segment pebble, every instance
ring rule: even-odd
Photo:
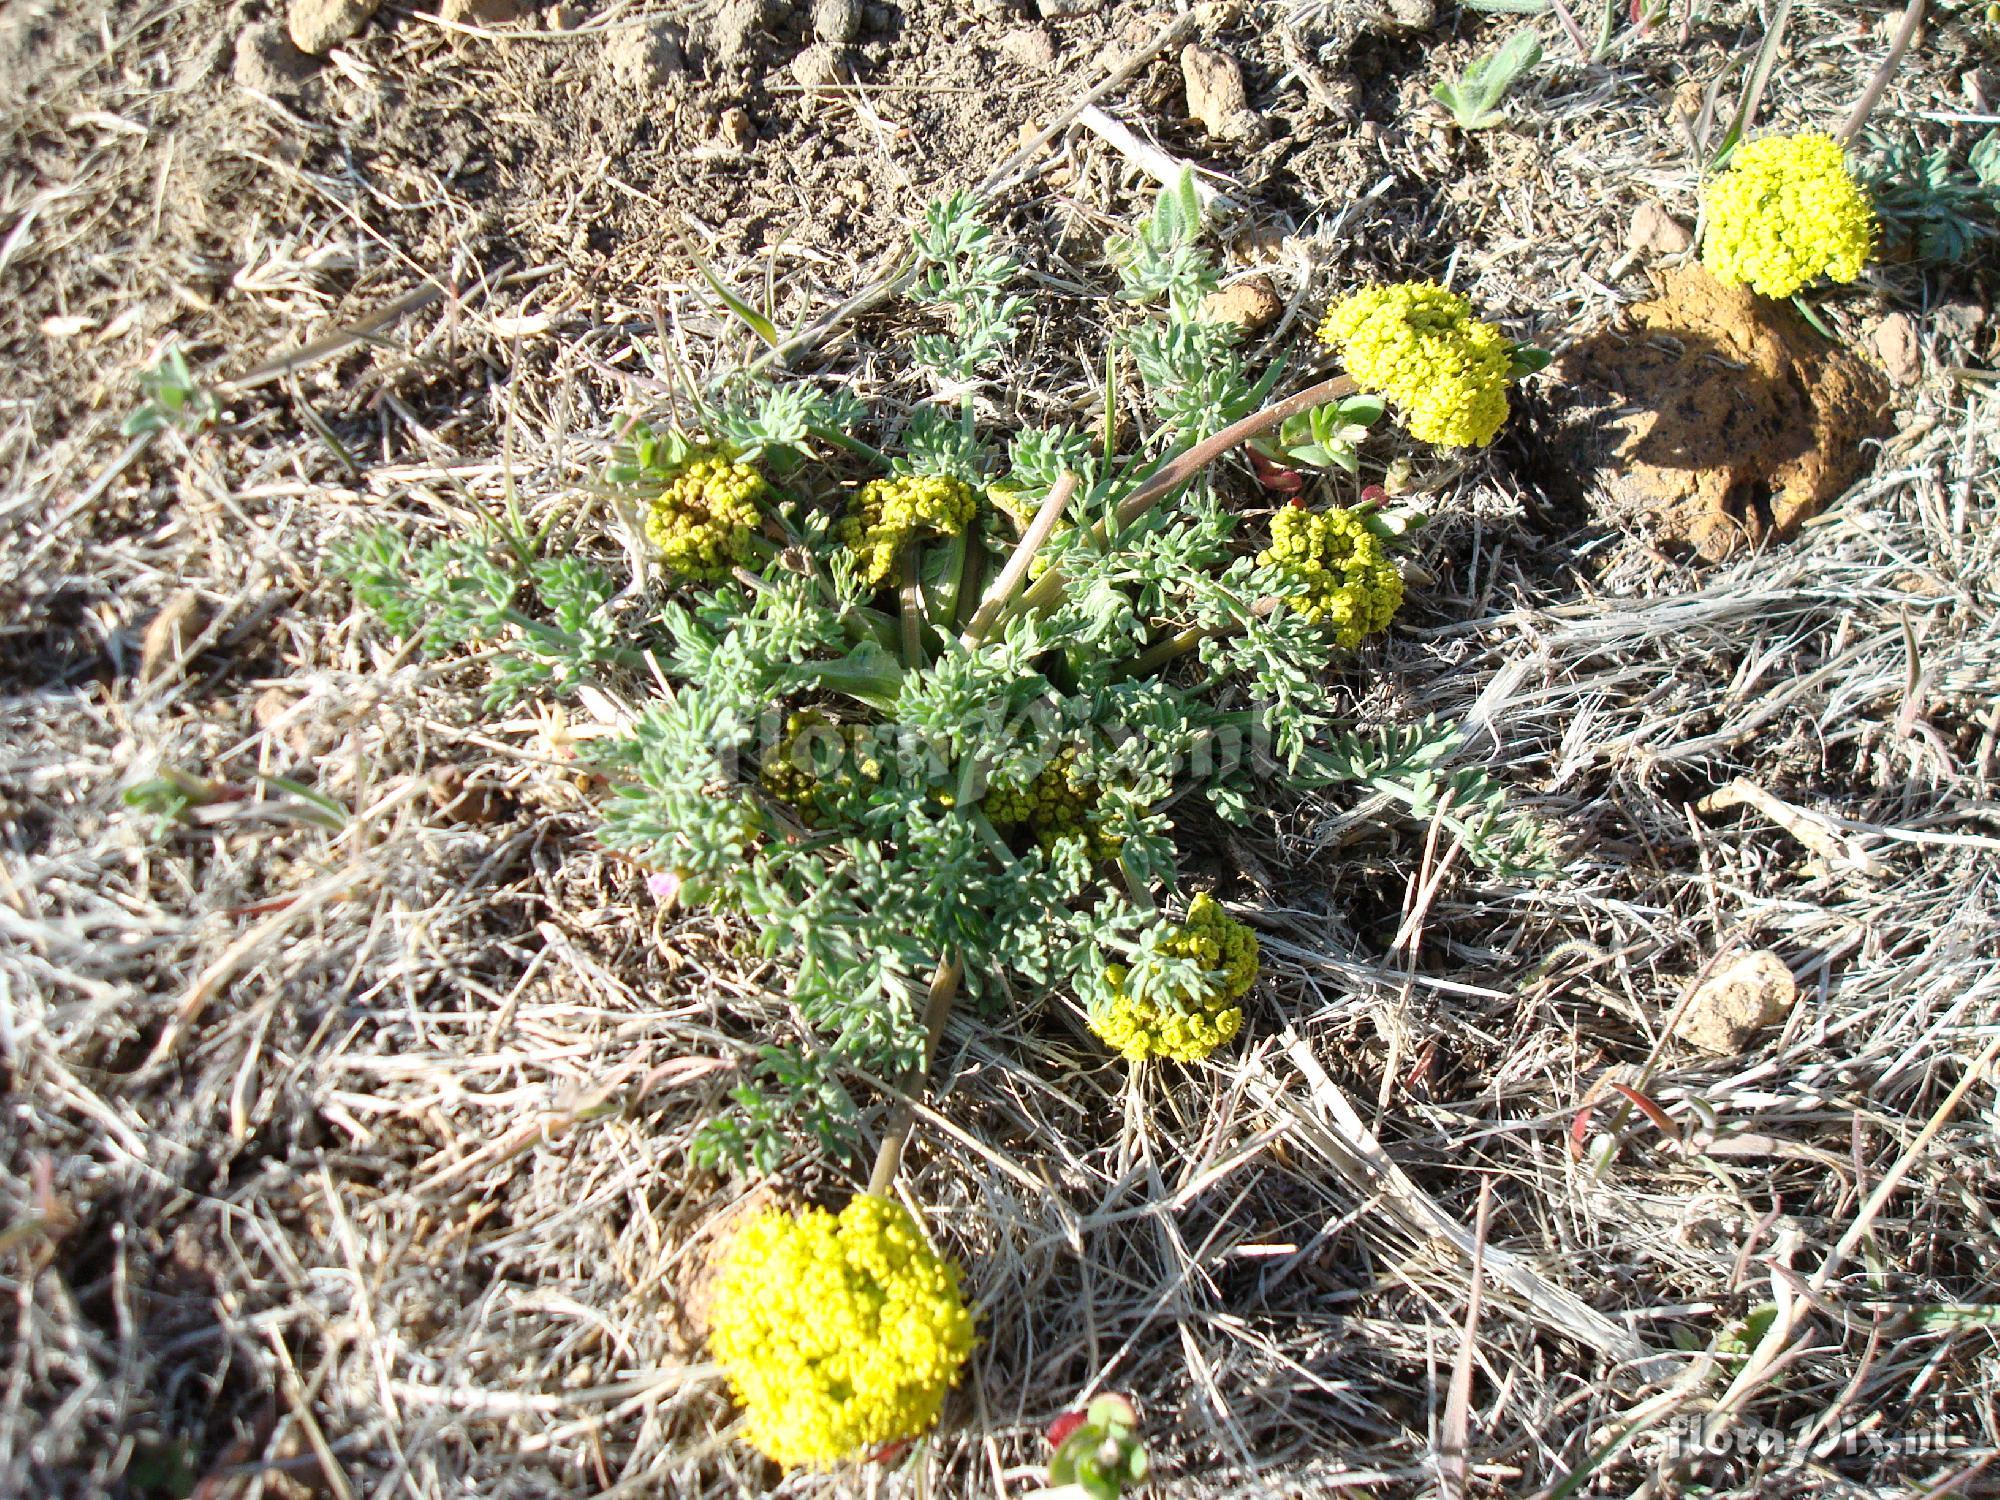
[[[1431,30],[1437,23],[1437,8],[1435,0],[1388,0],[1388,17],[1396,26],[1410,30]]]
[[[1102,9],[1103,0],[1038,0],[1037,8],[1041,16],[1048,19],[1072,17],[1093,14]]]
[[[483,28],[500,25],[518,20],[526,13],[522,0],[443,0],[439,13],[444,20],[458,24]]]
[[[1649,201],[1642,204],[1633,215],[1627,234],[1627,248],[1633,252],[1663,256],[1683,253],[1693,247],[1693,234],[1656,201]]]
[[[287,27],[292,43],[303,53],[321,55],[354,36],[379,7],[381,0],[291,0],[287,14]]]
[[[237,36],[232,63],[232,79],[241,87],[275,95],[290,90],[305,77],[312,61],[294,45],[284,26],[274,21],[244,28]]]
[[[1932,327],[1938,336],[1963,345],[1971,345],[1988,320],[1988,310],[1977,301],[1960,295],[1940,304],[1931,312]]]
[[[686,70],[681,30],[671,22],[656,22],[646,26],[622,28],[609,36],[604,45],[604,56],[616,81],[626,87],[636,89],[660,88],[680,78]]]
[[[1201,312],[1204,322],[1236,324],[1246,334],[1258,332],[1276,320],[1284,310],[1284,303],[1270,277],[1259,274],[1243,279],[1209,294],[1203,301]]]
[[[764,27],[766,19],[764,0],[724,0],[709,23],[708,39],[718,61],[726,67],[732,68],[752,64],[757,60],[759,49],[757,35]]]
[[[190,589],[174,596],[151,620],[142,639],[139,677],[143,682],[152,683],[165,671],[178,665],[188,646],[207,629],[212,619],[211,611],[201,596]]]
[[[1002,54],[1011,61],[1025,68],[1036,70],[1047,70],[1054,67],[1057,55],[1054,42],[1045,28],[1026,26],[1008,32],[999,45]]]
[[[1796,1000],[1796,986],[1788,966],[1771,950],[1756,950],[1728,962],[1701,984],[1682,1012],[1674,1034],[1704,1050],[1719,1055],[1738,1055],[1757,1033],[1787,1017]]]
[[[1226,52],[1191,43],[1183,49],[1180,60],[1186,87],[1189,114],[1200,122],[1211,136],[1225,140],[1244,140],[1261,133],[1261,119],[1250,109],[1239,66]]]
[[[1913,386],[1921,379],[1923,369],[1919,329],[1916,319],[1907,312],[1897,311],[1886,316],[1875,326],[1870,336],[1871,347],[1891,381],[1898,386]]]
[[[562,32],[570,32],[580,29],[587,17],[587,12],[579,5],[558,4],[550,8],[547,18],[550,29]]]
[[[717,121],[717,136],[720,141],[732,149],[740,151],[746,149],[756,138],[758,132],[747,111],[740,107],[733,107],[722,112]]]
[[[838,86],[842,81],[842,65],[845,49],[840,46],[820,41],[807,47],[792,59],[789,67],[794,80],[804,88],[815,90]]]
[[[818,41],[837,45],[851,44],[859,37],[863,26],[864,16],[861,0],[815,0],[812,9],[813,34]]]

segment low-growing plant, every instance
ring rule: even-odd
[[[1909,136],[1892,139],[1871,132],[1869,142],[1875,153],[1862,167],[1861,174],[1886,229],[1897,239],[1908,243],[1922,260],[1937,263],[1961,263],[1978,246],[2000,234],[2000,130],[1992,130],[1972,145],[1961,161],[1948,142],[1926,149]]]
[[[1139,1434],[1140,1422],[1132,1402],[1123,1395],[1109,1394],[1095,1398],[1083,1412],[1067,1412],[1050,1425],[1047,1435],[1054,1449],[1049,1466],[1049,1483],[1056,1487],[1072,1486],[1088,1500],[1117,1500],[1129,1490],[1144,1484],[1150,1472],[1150,1457]]]
[[[488,647],[494,706],[597,683],[637,704],[628,730],[589,752],[604,781],[601,838],[656,871],[655,890],[736,915],[781,971],[811,1045],[761,1044],[696,1142],[704,1162],[770,1171],[807,1140],[844,1155],[858,1143],[857,1079],[920,1078],[953,1003],[1015,1009],[1073,997],[1088,1028],[1127,1058],[1195,1059],[1239,1032],[1257,969],[1255,935],[1208,894],[1183,888],[1174,838],[1178,807],[1203,801],[1223,820],[1251,822],[1340,787],[1389,792],[1415,817],[1440,819],[1487,869],[1522,872],[1546,865],[1543,839],[1478,768],[1448,765],[1460,737],[1449,726],[1357,726],[1330,671],[1391,620],[1404,592],[1392,555],[1416,518],[1373,501],[1261,513],[1223,501],[1210,468],[1251,439],[1282,464],[1354,470],[1356,446],[1385,410],[1440,416],[1440,441],[1484,443],[1498,423],[1519,351],[1436,289],[1379,300],[1366,337],[1395,344],[1394,320],[1408,313],[1401,365],[1350,358],[1350,370],[1273,401],[1281,370],[1248,371],[1233,328],[1202,321],[1202,296],[1216,281],[1191,180],[1182,179],[1110,254],[1128,314],[1112,337],[1152,409],[1147,435],[1113,443],[1114,420],[995,433],[977,406],[1027,312],[1010,259],[964,197],[934,206],[917,233],[918,305],[939,323],[915,343],[930,386],[890,437],[852,397],[808,385],[725,381],[680,420],[627,427],[607,474],[640,575],[618,578],[512,523],[419,547],[386,530],[358,536],[340,555],[357,594],[390,628],[435,650]],[[1439,339],[1492,353],[1475,381],[1435,363]]]
[[[1496,51],[1470,62],[1457,80],[1440,81],[1432,90],[1434,99],[1447,110],[1454,124],[1465,130],[1485,130],[1504,123],[1506,115],[1499,105],[1521,76],[1540,62],[1543,50],[1538,36],[1531,28],[1514,32]]]
[[[143,437],[171,426],[189,436],[215,420],[221,407],[215,395],[196,380],[178,347],[168,347],[153,366],[141,374],[138,381],[144,400],[123,422],[121,430],[126,437]]]

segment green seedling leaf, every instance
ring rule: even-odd
[[[1725,167],[1736,146],[1753,125],[1762,93],[1775,66],[1794,0],[1778,0],[1778,4],[1758,48],[1735,111],[1710,163],[1710,171],[1717,171]]]
[[[1473,130],[1490,128],[1503,122],[1505,115],[1497,106],[1521,75],[1541,61],[1542,51],[1538,36],[1530,28],[1514,33],[1497,51],[1468,65],[1457,82],[1441,82],[1433,88],[1433,95],[1461,129]]]
[[[1518,342],[1511,345],[1509,350],[1510,360],[1508,378],[1515,379],[1546,369],[1554,359],[1552,354],[1533,345]]]
[[[770,348],[775,348],[783,341],[773,321],[752,307],[725,284],[685,233],[676,226],[674,233],[681,247],[705,282],[728,311],[747,327]]]

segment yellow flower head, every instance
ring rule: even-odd
[[[916,1436],[932,1425],[974,1342],[972,1315],[960,1292],[958,1268],[932,1250],[905,1209],[886,1198],[863,1195],[855,1198],[836,1216],[814,1207],[793,1215],[770,1209],[753,1218],[736,1236],[718,1269],[710,1312],[709,1342],[746,1413],[746,1435],[757,1448],[785,1467],[830,1465],[880,1446]]]
[[[1495,326],[1473,317],[1467,300],[1432,282],[1372,287],[1333,302],[1318,331],[1319,339],[1340,353],[1347,371],[1361,389],[1386,396],[1402,410],[1408,431],[1420,440],[1446,446],[1485,446],[1508,416],[1506,383],[1512,362],[1511,345]]]
[[[1719,281],[1750,284],[1761,295],[1786,298],[1820,274],[1844,282],[1855,279],[1870,254],[1877,221],[1869,198],[1848,173],[1841,146],[1827,134],[1769,136],[1739,145],[1727,169],[1709,183],[1705,196],[1707,218],[1702,263]]]
[[[880,783],[884,767],[872,747],[870,726],[837,724],[816,708],[787,714],[781,736],[760,765],[759,780],[767,792],[793,809],[806,828],[821,828],[826,815],[820,800],[822,792],[851,791],[856,785]],[[835,773],[831,787],[823,771]]]
[[[1332,629],[1337,645],[1352,650],[1366,635],[1385,629],[1404,597],[1402,580],[1380,541],[1354,512],[1336,507],[1318,513],[1287,506],[1273,518],[1271,547],[1258,557],[1259,564],[1280,567],[1298,591],[1287,600],[1299,613]]]
[[[1090,1030],[1132,1062],[1158,1057],[1179,1061],[1198,1061],[1239,1033],[1244,1015],[1238,1002],[1255,981],[1259,970],[1258,942],[1250,928],[1228,916],[1211,896],[1202,892],[1191,901],[1187,921],[1161,945],[1169,955],[1193,959],[1209,971],[1210,978],[1200,989],[1183,997],[1179,1008],[1139,1000],[1124,987],[1128,971],[1115,964],[1108,969],[1109,997],[1089,1018]]]
[[[760,522],[757,504],[768,488],[762,475],[752,467],[721,457],[702,457],[687,463],[649,505],[644,529],[669,569],[691,579],[710,581],[726,577],[732,567],[748,560],[750,537]]]
[[[1123,840],[1105,834],[1097,824],[1100,789],[1096,783],[1085,778],[1078,768],[1079,751],[1072,745],[1063,750],[1024,788],[996,787],[988,793],[981,804],[992,825],[1003,830],[1024,826],[1031,830],[1040,846],[1047,849],[1064,838],[1084,838],[1090,858],[1099,862],[1117,858]]]
[[[870,481],[852,497],[840,529],[841,540],[858,556],[862,581],[877,589],[891,579],[902,547],[921,535],[955,536],[964,530],[976,511],[978,497],[963,481],[952,477],[904,475]]]

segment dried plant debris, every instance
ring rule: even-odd
[[[1786,539],[1864,472],[1870,442],[1892,431],[1885,386],[1873,370],[1808,327],[1789,307],[1719,283],[1697,266],[1661,272],[1659,294],[1630,308],[1625,319],[1568,349],[1554,368],[1556,414],[1546,441],[1549,480],[1622,523],[1640,528],[1660,543],[1688,545],[1711,562],[1769,540]]]
[[[565,542],[597,525],[619,419],[764,349],[703,282],[674,225],[745,304],[789,333],[879,280],[925,202],[978,182],[1180,10],[1084,0],[919,0],[765,7],[725,67],[708,3],[544,4],[492,42],[440,25],[441,4],[386,6],[322,58],[297,51],[282,0],[227,7],[7,0],[0,18],[0,955],[0,1494],[80,1500],[686,1496],[1030,1493],[1049,1469],[1048,1420],[1117,1391],[1140,1420],[1157,1493],[1209,1499],[1472,1496],[1979,1494],[1995,1472],[1993,1076],[2000,951],[2000,421],[1991,200],[1976,175],[2000,62],[1982,4],[1938,5],[1870,122],[1916,156],[1857,143],[1885,230],[1858,279],[1806,295],[1848,349],[1920,357],[1885,443],[1861,442],[1851,496],[1791,537],[1696,568],[1655,548],[1649,502],[1595,516],[1545,504],[1562,449],[1523,452],[1521,416],[1571,399],[1545,372],[1493,449],[1424,462],[1387,429],[1321,475],[1217,471],[1218,499],[1256,517],[1384,490],[1430,511],[1354,717],[1472,724],[1468,753],[1562,837],[1568,876],[1529,884],[1477,872],[1448,832],[1342,794],[1239,829],[1176,803],[1189,873],[1254,926],[1264,971],[1228,1050],[1129,1072],[1061,1001],[959,1015],[941,1042],[953,1080],[908,1141],[900,1194],[940,1250],[977,1271],[978,1343],[924,1443],[833,1474],[784,1476],[750,1452],[703,1331],[709,1263],[758,1199],[691,1164],[694,1135],[796,1016],[741,924],[659,899],[643,870],[603,849],[590,751],[630,732],[632,705],[602,693],[490,712],[485,647],[425,661],[356,616],[324,564],[331,541],[382,524],[430,547],[506,518]],[[1303,383],[1319,310],[1367,284],[1438,280],[1518,338],[1594,338],[1699,227],[1703,159],[1687,138],[1716,79],[1720,120],[1776,7],[1738,0],[1633,15],[1571,5],[1482,12],[1418,0],[1209,2],[1100,107],[1236,202],[1221,284],[1268,274],[1283,310],[1232,353]],[[1098,134],[1061,131],[989,205],[1042,310],[976,404],[975,433],[1072,425],[1094,445],[1110,385],[1122,444],[1159,429],[1135,365],[1074,371],[1133,311],[1087,295],[1155,184]],[[1887,43],[1861,6],[1796,5],[1755,132],[1837,127]],[[948,311],[876,305],[788,363],[905,423],[915,402],[908,345]],[[1709,955],[1777,953],[1802,998],[1727,1054],[1673,1036],[1669,1020]],[[1451,129],[1428,91],[1530,24],[1546,56],[1492,131]],[[1263,133],[1228,141],[1189,117],[1178,50],[1193,40],[1233,58]],[[1641,1094],[1610,1161],[1572,1156],[1574,1121],[1622,1084]],[[779,1182],[787,1205],[844,1203],[862,1184],[806,1161]],[[838,83],[801,86],[793,60],[816,44],[843,47]],[[216,409],[172,408],[171,348]],[[741,151],[700,155],[732,108],[752,124]],[[576,560],[622,577],[629,560],[602,534]]]

